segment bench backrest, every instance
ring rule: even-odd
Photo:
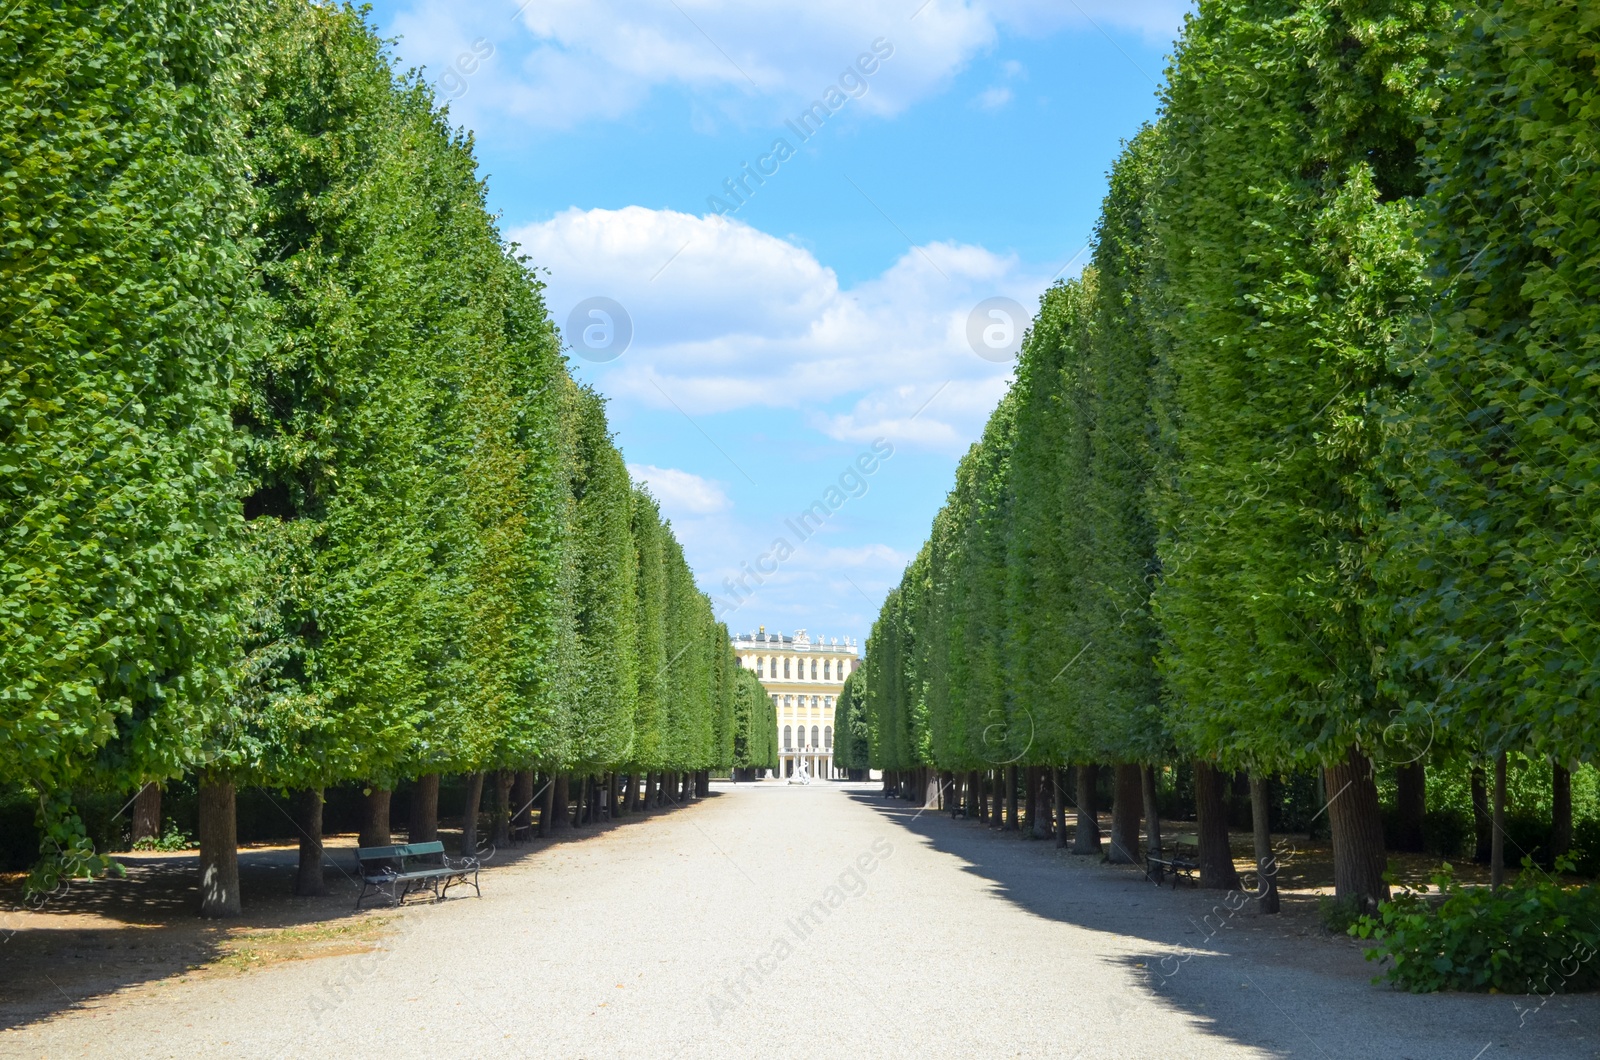
[[[372,847],[361,847],[357,849],[358,862],[364,866],[370,863],[392,863],[395,868],[404,871],[407,861],[418,859],[443,859],[444,846],[441,840],[423,843]]]

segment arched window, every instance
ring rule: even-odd
[[[756,675],[760,678],[765,677],[763,663],[764,660],[758,657],[756,660]]]
[[[818,668],[816,659],[811,659],[811,679],[815,681],[818,677]]]
[[[832,660],[824,660],[823,667],[824,680],[832,680],[831,672]]]
[[[778,667],[776,657],[769,657],[769,670],[772,678],[776,679],[778,675]]]
[[[832,751],[833,733],[833,729],[831,725],[824,728],[824,746],[826,750]]]
[[[816,747],[820,746],[819,734],[819,730],[817,726],[813,725],[811,728],[811,746]]]
[[[784,751],[792,751],[791,726],[785,725],[783,730],[784,738]]]
[[[784,677],[788,679],[791,675],[791,659],[785,656],[783,663]]]

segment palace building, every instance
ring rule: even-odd
[[[781,778],[795,775],[797,763],[804,761],[808,774],[815,779],[832,779],[835,775],[832,760],[835,706],[846,677],[861,665],[854,639],[811,640],[804,629],[796,630],[792,636],[766,633],[764,625],[756,632],[733,636],[730,641],[741,666],[754,672],[769,693],[776,709]]]

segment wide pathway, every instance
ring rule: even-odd
[[[710,800],[549,847],[485,875],[484,898],[407,906],[377,952],[284,963],[236,976],[143,987],[100,999],[0,1036],[0,1054],[21,1056],[302,1057],[898,1057],[1284,1057],[1439,1060],[1600,1056],[1600,1001],[1561,997],[1534,1011],[1523,998],[1403,995],[1370,984],[1358,953],[1344,940],[1295,935],[1231,917],[1213,894],[1154,888],[1133,874],[878,797],[866,786],[720,785]]]

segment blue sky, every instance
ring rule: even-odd
[[[981,302],[1006,298],[1031,312],[1051,280],[1081,270],[1110,165],[1122,143],[1155,114],[1157,84],[1188,4],[1180,0],[538,0],[529,3],[376,2],[372,16],[405,67],[421,67],[456,121],[470,129],[501,226],[547,274],[550,308],[574,348],[573,373],[607,395],[613,430],[633,473],[659,498],[701,582],[732,630],[808,628],[812,635],[865,638],[882,599],[921,544],[964,453],[1007,386],[1007,316],[980,315],[977,353],[971,317]]]

